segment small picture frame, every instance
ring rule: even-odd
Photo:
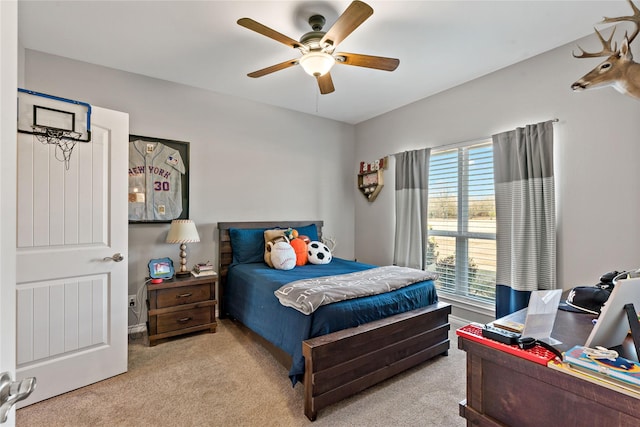
[[[173,277],[175,273],[173,265],[173,262],[171,258],[163,258],[159,259],[154,259],[150,260],[148,265],[150,278],[154,279],[159,278],[164,279],[168,279]]]

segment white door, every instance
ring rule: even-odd
[[[0,239],[0,372],[9,372],[12,378],[15,378],[15,242],[16,153],[15,146],[16,122],[16,99],[18,60],[17,39],[17,2],[0,2],[0,161]],[[15,411],[11,411],[5,426],[15,425]]]
[[[91,116],[92,139],[89,143],[80,142],[74,147],[67,169],[64,162],[57,160],[54,146],[42,144],[31,135],[18,133],[16,293],[17,305],[17,333],[16,378],[37,377],[37,386],[32,395],[18,405],[22,407],[127,371],[127,256],[128,234],[127,200],[128,114],[94,107]],[[125,261],[117,262],[109,258],[119,253]]]

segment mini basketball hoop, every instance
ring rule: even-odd
[[[91,138],[90,122],[91,106],[86,103],[40,93],[23,89],[18,89],[18,132],[29,134],[42,143],[55,146],[55,155],[56,159],[65,163],[65,167],[68,171],[72,152],[77,142],[89,142]]]
[[[50,144],[55,146],[55,158],[65,163],[65,169],[69,170],[69,164],[72,152],[76,144],[80,139],[81,135],[80,133],[67,131],[60,129],[53,128],[42,126],[32,126],[33,134],[37,140],[44,144]]]

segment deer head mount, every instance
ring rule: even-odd
[[[640,31],[640,11],[631,0],[627,0],[633,10],[633,15],[613,18],[604,18],[600,23],[609,23],[627,21],[635,23],[635,29],[629,37],[626,32],[619,49],[613,39],[616,29],[615,25],[610,36],[606,40],[598,30],[594,28],[596,34],[602,45],[602,51],[591,53],[587,52],[578,46],[581,51],[580,55],[572,54],[576,58],[608,57],[608,58],[571,85],[573,91],[578,91],[601,87],[611,86],[622,93],[640,99],[640,64],[634,62],[630,46]]]

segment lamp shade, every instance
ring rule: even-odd
[[[307,73],[312,76],[319,77],[329,72],[335,63],[335,59],[329,54],[322,52],[315,52],[311,51],[304,55],[299,59],[299,63],[305,71]]]
[[[166,243],[192,243],[200,241],[199,235],[194,222],[191,220],[172,220],[170,228],[166,239]]]

